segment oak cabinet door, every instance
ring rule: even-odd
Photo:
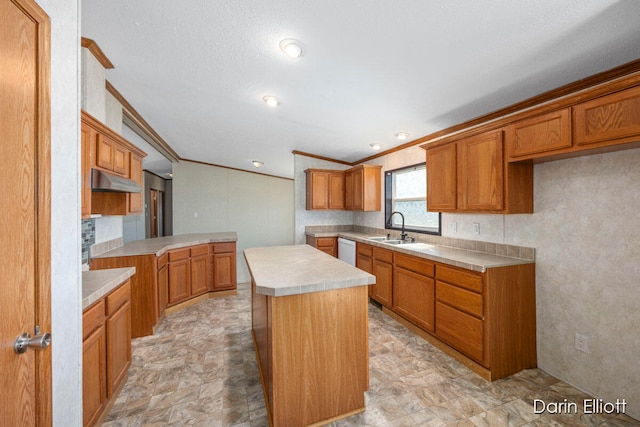
[[[456,146],[455,142],[426,150],[427,196],[427,211],[432,212],[439,212],[455,210],[457,206],[456,197],[456,177],[457,179]]]
[[[519,121],[507,127],[506,136],[506,142],[509,159],[518,159],[528,157],[537,157],[531,155],[539,155],[557,150],[569,148],[572,146],[570,108],[561,110]]]
[[[458,208],[464,211],[502,211],[504,207],[504,163],[502,130],[477,135],[461,140],[457,143],[458,157],[458,176],[457,180],[458,202]]]
[[[190,266],[191,270],[190,274],[191,278],[191,289],[190,296],[196,296],[202,294],[208,291],[209,287],[209,282],[208,278],[209,270],[209,255],[201,255],[190,258]]]
[[[435,288],[433,279],[396,266],[394,270],[393,291],[393,306],[394,310],[423,329],[432,332],[434,331],[434,298]]]
[[[333,173],[329,173],[328,176],[329,187],[328,198],[328,209],[332,209],[341,210],[345,208],[345,177],[344,173],[340,172]]]
[[[391,263],[382,261],[374,258],[373,265],[373,273],[376,277],[376,283],[373,291],[375,300],[389,308],[391,308],[393,304],[393,267]]]
[[[128,301],[109,317],[106,324],[107,332],[107,397],[111,397],[122,381],[126,381],[128,369],[131,362],[131,303]]]
[[[190,294],[190,260],[187,258],[179,261],[171,262],[168,265],[169,275],[169,281],[168,304],[173,305],[189,298]]]
[[[230,252],[226,253],[215,253],[213,257],[214,269],[214,290],[228,290],[236,288],[236,265],[235,252]]]
[[[106,359],[106,334],[104,324],[83,340],[83,365],[82,369],[83,393],[83,426],[93,425],[101,413],[106,402],[107,398]]]

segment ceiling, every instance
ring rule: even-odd
[[[106,72],[107,79],[182,158],[253,171],[252,159],[265,162],[258,172],[293,178],[293,150],[351,162],[376,154],[369,145],[377,142],[385,150],[577,80],[640,58],[640,0],[321,0],[186,0],[82,0],[81,36],[95,40],[116,67]],[[287,58],[278,46],[285,37],[300,40],[304,46],[303,55],[296,59]],[[265,95],[277,96],[282,104],[273,109],[262,102]],[[411,133],[409,139],[401,142],[392,136],[399,131]]]

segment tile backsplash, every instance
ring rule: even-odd
[[[82,250],[82,264],[88,264],[89,260],[89,252],[90,248],[95,242],[95,219],[91,218],[81,220],[81,228]]]

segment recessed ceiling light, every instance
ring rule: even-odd
[[[297,40],[293,39],[283,39],[279,45],[281,50],[289,57],[294,59],[302,56],[303,52],[303,46],[301,42]]]
[[[257,168],[262,167],[264,163],[260,161],[255,160],[251,162],[253,163],[252,164]]]
[[[370,147],[374,150],[380,150],[382,146],[380,145],[382,144],[377,143],[373,143],[369,145],[371,146]]]
[[[397,139],[401,140],[405,140],[409,138],[410,134],[406,132],[397,132],[394,135]]]
[[[263,97],[263,101],[268,105],[271,107],[277,107],[280,103],[280,101],[275,96],[267,95]]]

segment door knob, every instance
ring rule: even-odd
[[[35,328],[35,334],[32,338],[29,333],[24,333],[18,336],[14,344],[14,351],[18,354],[22,354],[26,352],[29,347],[35,350],[41,350],[47,348],[51,343],[51,335],[49,332],[41,333],[38,325]]]

